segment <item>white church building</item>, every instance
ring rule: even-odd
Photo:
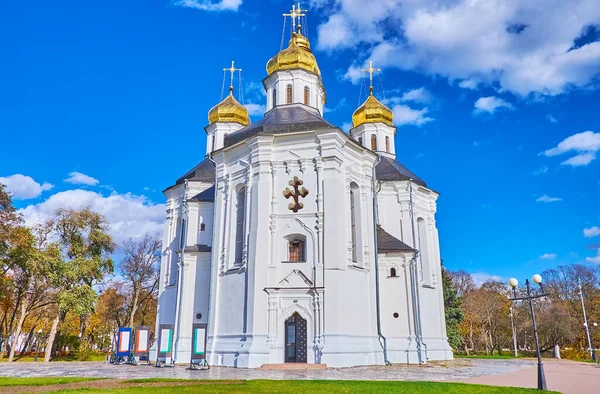
[[[353,127],[348,134],[322,117],[326,96],[320,69],[299,24],[286,47],[268,61],[264,85],[267,111],[261,120],[251,123],[246,109],[234,96],[232,86],[228,96],[208,112],[206,156],[165,191],[167,219],[164,230],[156,334],[164,324],[172,326],[171,362],[187,364],[192,356],[192,333],[194,324],[206,324],[206,359],[210,365],[255,368],[268,364],[293,363],[325,364],[332,367],[413,363],[453,359],[446,335],[438,233],[435,220],[437,193],[396,159],[394,114],[372,94],[352,115]],[[153,345],[151,359],[157,358],[158,344]]]

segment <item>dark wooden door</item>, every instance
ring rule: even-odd
[[[290,318],[285,321],[285,362],[290,362],[307,363],[307,327],[306,320],[301,317],[298,313],[294,313]]]

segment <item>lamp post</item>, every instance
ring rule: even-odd
[[[592,360],[593,362],[598,361],[595,349],[595,346],[593,345],[591,339],[590,341],[590,347],[592,356]],[[595,329],[594,330],[598,328],[598,323],[596,322],[592,322],[594,323],[590,323],[591,329]],[[587,324],[584,323],[584,324],[588,329]]]
[[[547,390],[546,382],[544,372],[539,343],[536,320],[533,305],[533,299],[544,297],[548,295],[544,290],[542,284],[542,277],[538,274],[536,274],[531,277],[533,282],[539,285],[540,289],[538,290],[532,289],[529,280],[525,280],[526,290],[521,290],[517,293],[518,280],[514,278],[509,278],[509,284],[513,291],[513,297],[509,300],[516,302],[516,301],[527,300],[529,304],[531,313],[532,319],[538,364],[537,373],[538,371],[538,390]]]
[[[594,353],[592,348],[589,330],[587,318],[584,301],[583,296],[582,288],[580,279],[578,279],[578,286],[579,290],[578,294],[582,305],[582,309],[584,321],[584,326],[587,338],[590,355],[591,360],[594,361]]]
[[[514,355],[516,357],[518,357],[517,346],[517,341],[515,329],[514,318],[513,310],[512,305],[509,310],[509,313],[511,321],[512,335],[513,339]]]

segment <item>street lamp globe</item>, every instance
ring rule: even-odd
[[[597,321],[596,323],[595,321],[593,324],[594,327],[597,327],[598,325]]]
[[[508,282],[510,286],[514,288],[517,287],[519,282],[518,281],[516,278],[510,278]]]
[[[41,334],[42,333],[42,329],[39,329],[38,332],[38,334]]]
[[[532,281],[538,285],[542,283],[542,279],[541,275],[537,274],[536,274],[532,276]]]

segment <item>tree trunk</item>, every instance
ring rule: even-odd
[[[58,311],[53,321],[49,336],[46,347],[45,353],[44,362],[49,362],[50,360],[51,355],[54,342],[55,339],[60,318],[60,311]]]
[[[461,337],[461,341],[463,344],[464,349],[467,356],[469,356],[469,349],[466,342],[466,339]]]
[[[140,291],[136,289],[135,291],[134,289],[134,298],[132,304],[131,312],[129,318],[128,326],[132,328],[133,328],[134,320],[136,312],[137,312],[138,306],[139,295]]]
[[[20,357],[23,357],[27,351],[28,347],[31,352],[33,343],[32,340],[36,328],[35,324],[31,329],[24,343],[20,353]]]
[[[24,300],[21,305],[19,318],[17,322],[17,325],[15,330],[8,360],[9,363],[13,361],[19,338],[21,334],[23,324],[27,315],[26,310],[27,312],[27,302],[28,301]]]

